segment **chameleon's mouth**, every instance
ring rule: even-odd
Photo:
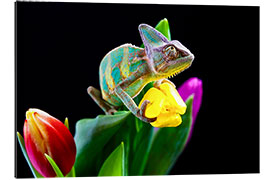
[[[188,65],[183,66],[179,69],[173,72],[166,77],[167,78],[172,78],[177,75],[181,72],[189,67],[191,65],[186,64]]]
[[[179,59],[173,62],[170,63],[172,63],[171,66],[173,66],[177,64],[183,64],[179,66],[178,67],[177,69],[173,71],[168,74],[167,74],[166,78],[171,78],[177,75],[181,72],[188,68],[191,64],[194,58],[194,55],[192,54],[188,55],[190,56],[186,56]]]

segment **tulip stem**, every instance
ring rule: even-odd
[[[76,175],[74,165],[71,170],[65,177],[76,177]]]

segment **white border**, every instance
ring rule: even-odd
[[[213,0],[183,0],[179,1],[171,0],[132,0],[128,3],[142,3],[163,4],[189,4],[212,5],[235,5],[260,6],[261,17],[260,36],[260,52],[261,50],[260,59],[260,112],[260,126],[261,130],[260,137],[260,163],[261,174],[215,175],[187,175],[181,176],[181,179],[199,179],[204,180],[229,179],[237,179],[242,178],[246,180],[255,179],[269,179],[270,161],[269,135],[270,121],[269,111],[270,109],[270,80],[269,67],[270,57],[269,58],[270,49],[269,43],[270,43],[269,35],[270,31],[269,27],[270,9],[268,0],[262,0],[258,1],[254,0],[221,0],[217,1]],[[1,124],[0,128],[1,138],[0,143],[1,149],[0,153],[1,157],[0,165],[1,171],[1,178],[8,179],[14,179],[14,106],[14,27],[14,1],[6,0],[1,0],[0,3],[0,70],[1,89],[0,98],[0,120]],[[178,179],[180,176],[148,176],[146,177],[139,177],[145,179],[147,178],[162,179],[168,178],[171,179]],[[100,0],[91,1],[87,0],[81,0],[78,2],[106,2],[127,3],[126,1],[122,0],[115,1],[107,0],[100,1]],[[54,2],[74,2],[69,0],[59,0]],[[108,177],[106,178],[90,178],[93,179],[116,179],[112,177]],[[123,179],[137,179],[138,177],[123,177]]]
[[[97,2],[104,3],[131,3],[150,4],[190,4],[209,5],[240,5],[253,6],[257,6],[261,4],[262,2],[263,1],[247,0],[127,0],[91,0],[77,0],[79,1],[73,0],[47,0],[42,2],[94,2],[99,3]],[[39,2],[43,0],[34,0],[35,2]],[[30,1],[28,0],[18,0],[21,1]]]

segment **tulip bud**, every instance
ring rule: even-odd
[[[196,118],[200,108],[202,100],[203,89],[202,84],[203,84],[201,80],[195,77],[193,77],[184,82],[178,89],[179,94],[180,94],[184,101],[186,101],[189,96],[191,95],[195,96],[193,97],[192,112],[192,123],[190,133],[188,138],[188,142],[191,136]]]
[[[76,152],[76,148],[75,143],[73,137],[68,129],[62,122],[55,118],[51,116],[47,113],[38,109],[29,109],[26,113],[26,119],[24,125],[24,137],[27,154],[33,166],[39,173],[45,177],[55,177],[56,175],[48,160],[46,158],[44,154],[48,154],[55,162],[58,166],[63,174],[64,175],[68,174],[73,166],[75,160]]]

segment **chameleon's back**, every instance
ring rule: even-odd
[[[146,64],[144,60],[140,60],[145,54],[144,49],[134,46],[130,44],[125,44],[118,47],[109,52],[101,61],[99,73],[102,98],[114,106],[118,106],[122,105],[122,101],[113,93],[115,88],[120,82],[124,80],[128,77],[134,72]],[[143,86],[143,84],[139,84],[137,83],[135,87],[131,87],[125,90],[132,97],[137,94],[141,90],[136,87]]]

